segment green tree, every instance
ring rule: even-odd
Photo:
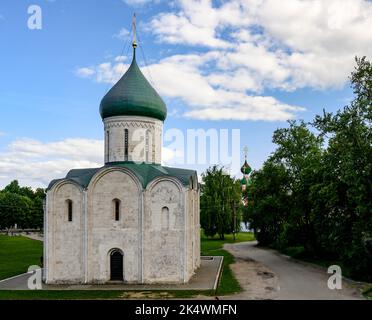
[[[241,219],[240,204],[241,200],[240,183],[224,173],[223,169],[216,166],[213,166],[206,171],[202,176],[203,182],[201,186],[201,225],[206,235],[209,236],[219,235],[220,239],[224,239],[224,235],[227,234],[239,231]]]
[[[41,188],[37,188],[35,192],[34,191],[34,196],[32,200],[33,204],[31,213],[30,224],[29,224],[31,228],[43,228],[44,211],[43,207],[45,198],[46,196],[45,189]]]
[[[312,204],[309,195],[311,186],[315,183],[322,179],[317,173],[322,154],[321,148],[323,140],[321,136],[316,136],[303,121],[299,123],[290,120],[288,128],[279,129],[274,132],[273,140],[278,146],[270,159],[276,163],[283,165],[286,170],[288,176],[289,192],[291,196],[290,206],[287,208],[289,214],[286,228],[282,237],[282,241],[286,241],[290,245],[303,245],[307,251],[315,253],[317,245],[314,226],[314,218],[312,212]]]
[[[20,194],[21,192],[21,187],[19,186],[19,182],[16,180],[14,180],[11,182],[1,191],[6,192],[7,192],[15,194]]]
[[[288,215],[288,209],[290,206],[290,198],[288,178],[288,173],[283,165],[274,163],[273,161],[266,161],[261,170],[255,171],[251,174],[251,184],[247,190],[248,204],[244,209],[247,220],[254,231],[256,238],[261,245],[267,245],[280,246],[280,235],[282,231]]]
[[[303,248],[304,254],[340,263],[351,276],[366,280],[372,280],[372,188],[371,180],[372,174],[372,105],[372,64],[364,58],[356,58],[356,67],[350,78],[355,97],[351,103],[334,114],[325,111],[310,124],[302,122],[289,122],[289,127],[275,130],[272,141],[278,146],[262,168],[251,175],[251,185],[248,191],[248,205],[245,215],[255,230],[256,236],[260,243],[284,249],[294,246]]]
[[[19,227],[26,228],[43,228],[43,201],[45,198],[45,190],[41,188],[36,189],[36,191],[29,187],[20,187],[18,181],[14,180],[7,185],[0,193],[5,197],[5,202],[15,203],[11,205],[3,203],[1,217],[7,221],[12,221],[12,227],[16,222]],[[21,198],[28,203],[27,210],[25,207],[20,200]],[[0,221],[1,226],[9,224],[1,221]],[[18,205],[21,208],[14,208]],[[22,209],[23,213],[18,212]]]
[[[12,227],[16,224],[20,228],[27,228],[27,218],[30,213],[32,205],[32,201],[28,198],[14,193],[6,192],[0,192],[0,229],[8,229]]]
[[[323,224],[327,226],[328,231],[326,239],[323,232],[318,235],[324,247],[329,247],[334,254],[341,258],[350,269],[354,276],[369,274],[371,280],[372,260],[372,192],[371,188],[372,166],[372,134],[371,130],[372,120],[372,64],[364,58],[356,58],[356,67],[350,78],[355,97],[353,101],[335,114],[324,112],[322,116],[317,116],[313,125],[329,140],[322,164],[322,172],[325,178],[323,182],[314,187],[313,194],[316,213],[321,218],[317,225]]]

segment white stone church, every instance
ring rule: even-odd
[[[74,284],[119,282],[128,283],[187,283],[200,264],[200,236],[199,191],[196,171],[161,166],[161,159],[163,123],[167,112],[165,103],[142,74],[136,62],[136,43],[133,42],[133,61],[125,74],[102,99],[100,106],[100,112],[104,125],[105,147],[105,165],[100,168],[72,169],[65,178],[52,181],[48,187],[45,210],[44,261],[44,281],[49,284],[66,283]]]

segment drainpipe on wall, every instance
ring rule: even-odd
[[[48,279],[47,275],[48,269],[48,192],[43,202],[44,220],[44,228],[43,232],[44,232],[43,238],[44,238],[43,258],[43,271],[44,269],[43,275],[43,279],[46,284]]]
[[[141,233],[140,247],[141,255],[140,261],[141,265],[141,283],[144,283],[144,272],[143,268],[144,264],[144,258],[143,254],[144,252],[144,192],[146,191],[142,190],[141,193],[141,219],[140,223]]]
[[[184,276],[183,282],[186,283],[187,281],[187,248],[187,223],[188,205],[188,190],[184,190],[184,233]]]
[[[83,200],[84,220],[84,283],[86,284],[88,281],[88,201],[87,190],[83,190]]]

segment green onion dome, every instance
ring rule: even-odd
[[[248,164],[246,160],[245,161],[242,167],[241,168],[241,172],[245,175],[246,175],[250,174],[252,170],[250,166]]]
[[[247,185],[248,187],[252,185],[252,179],[248,179],[247,181]]]
[[[240,181],[241,185],[247,185],[247,183],[248,183],[246,178],[244,176]]]
[[[129,68],[119,81],[115,84],[103,98],[100,105],[100,112],[102,119],[115,116],[144,116],[158,119],[164,121],[167,114],[166,106],[163,100],[143,75],[137,64],[135,56],[135,49],[134,47],[133,59]]]

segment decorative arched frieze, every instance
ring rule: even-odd
[[[183,193],[185,191],[185,187],[182,184],[180,180],[175,177],[161,176],[162,177],[158,177],[149,182],[146,187],[146,191],[151,191],[155,186],[161,182],[166,181],[168,181],[174,183],[177,187],[179,191],[179,192]]]
[[[132,171],[127,168],[121,167],[108,167],[100,170],[93,176],[89,184],[87,189],[90,191],[94,189],[95,186],[102,177],[107,174],[114,171],[118,171],[126,174],[134,181],[137,186],[138,190],[139,193],[143,190],[142,185],[138,178],[137,177]]]

